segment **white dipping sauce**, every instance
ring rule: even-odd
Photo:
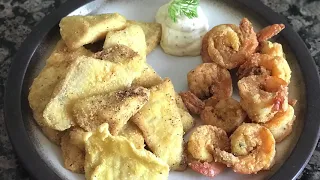
[[[200,6],[199,5],[197,9],[198,17],[190,19],[186,15],[177,16],[175,23],[169,16],[168,11],[168,7],[170,3],[169,3],[160,7],[157,13],[156,17],[156,21],[162,25],[162,36],[160,44],[163,49],[165,53],[177,56],[196,56],[200,55],[201,46],[202,38],[205,35],[209,28],[208,21],[207,17],[204,14]]]

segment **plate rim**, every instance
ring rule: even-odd
[[[10,70],[7,79],[4,98],[4,119],[9,137],[14,149],[24,168],[36,179],[46,179],[51,180],[60,179],[60,176],[53,170],[49,166],[40,156],[27,133],[22,115],[22,100],[21,95],[24,77],[30,61],[39,45],[50,30],[59,23],[60,19],[72,12],[74,10],[94,0],[68,0],[57,9],[42,19],[38,25],[34,27],[32,32],[28,36],[22,44],[12,62]],[[241,0],[234,0],[247,7],[266,20],[269,24],[282,23],[287,26],[280,34],[284,38],[295,55],[302,73],[306,88],[306,110],[304,116],[304,126],[298,141],[290,155],[278,171],[273,174],[270,179],[275,180],[285,178],[296,179],[310,160],[318,141],[320,134],[320,115],[317,111],[320,104],[320,83],[318,71],[315,63],[305,44],[301,38],[292,28],[281,15],[275,12],[265,5],[260,1]]]

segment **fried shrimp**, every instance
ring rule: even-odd
[[[240,102],[241,106],[247,113],[249,118],[254,122],[263,123],[267,122],[272,119],[277,112],[282,111],[286,111],[288,107],[288,90],[287,83],[283,80],[279,78],[271,76],[258,76],[254,75],[252,76],[245,77],[238,81],[239,92],[240,96]]]
[[[262,170],[269,170],[273,164],[274,158],[276,153],[275,144],[275,140],[271,132],[266,128],[258,124],[246,123],[237,128],[230,138],[231,140],[231,154],[218,148],[212,148],[213,155],[216,162],[220,162],[225,164],[228,166],[233,168],[234,172],[245,174],[251,174],[256,173]]]
[[[278,143],[285,139],[292,131],[292,127],[295,119],[294,111],[293,107],[289,105],[287,111],[282,112],[278,112],[271,120],[264,124],[262,125],[268,128],[270,130],[274,137],[276,142]]]
[[[180,95],[182,100],[186,107],[189,111],[190,113],[195,114],[200,114],[203,109],[204,109],[205,105],[203,101],[202,101],[196,96],[191,92],[189,91],[185,92],[182,92],[178,95]]]
[[[276,57],[274,56],[285,58],[285,55],[283,51],[282,45],[278,43],[274,42],[275,43],[268,41],[263,41],[265,42],[261,42],[260,45],[259,52],[263,54],[267,54]]]
[[[200,117],[204,124],[215,126],[220,128],[229,133],[233,132],[237,127],[241,125],[246,117],[246,115],[245,111],[241,109],[240,103],[232,98],[227,98],[229,99],[224,99],[219,101],[215,106],[206,106],[204,110],[202,112]]]
[[[245,63],[241,65],[237,73],[240,79],[247,76],[254,75],[269,75],[277,77],[282,79],[286,82],[288,83],[290,82],[291,74],[291,70],[286,60],[282,57],[278,56],[274,56],[266,54],[265,54],[256,53],[251,55]]]
[[[235,68],[244,63],[245,57],[255,52],[258,45],[256,34],[253,29],[251,22],[247,19],[243,18],[239,26],[231,24],[224,24],[213,27],[208,33],[204,36],[202,44],[202,51],[201,55],[204,62],[214,62],[224,68],[231,69]]]
[[[225,131],[224,130],[214,126],[208,125],[203,125],[198,127],[197,127],[192,133],[189,139],[187,146],[188,153],[196,160],[200,161],[211,162],[214,160],[213,157],[208,148],[212,146],[218,148],[222,150],[228,151],[230,148],[230,144],[229,139]]]
[[[257,33],[257,37],[259,42],[262,42],[267,40],[271,38],[281,32],[285,27],[285,25],[283,24],[274,24],[269,26],[268,26],[264,28]]]
[[[192,170],[201,174],[205,176],[212,177],[213,177],[221,173],[227,167],[224,164],[216,162],[209,162],[211,163],[205,162],[194,161],[188,164],[188,165]]]
[[[232,94],[232,83],[231,76],[228,70],[222,68],[216,64],[214,63],[203,63],[198,66],[193,70],[188,73],[187,77],[188,81],[188,85],[191,92],[195,94],[198,98],[202,99],[206,99],[210,97],[223,98],[227,98],[231,96]]]

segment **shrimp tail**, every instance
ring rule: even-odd
[[[209,177],[213,177],[223,172],[226,167],[224,164],[215,162],[209,162],[211,163],[205,162],[194,161],[188,164],[191,169],[201,174]]]
[[[274,24],[269,26],[268,26],[264,28],[259,32],[258,31],[257,37],[259,42],[263,42],[266,41],[271,38],[275,36],[282,31],[285,27],[285,25],[283,24]]]

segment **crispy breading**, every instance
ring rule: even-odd
[[[95,58],[103,60],[108,60],[117,63],[124,63],[123,61],[127,59],[130,59],[136,56],[137,56],[137,52],[134,51],[126,45],[117,44],[115,45],[110,47],[96,53],[92,56]]]
[[[181,121],[183,126],[183,129],[185,133],[189,131],[195,124],[194,119],[190,114],[188,110],[183,102],[181,97],[177,92],[175,97],[177,106],[179,109],[179,113],[181,117]]]
[[[144,32],[146,41],[147,49],[147,54],[149,54],[152,50],[156,48],[159,43],[160,43],[162,30],[161,25],[162,24],[151,22],[153,23],[146,22],[142,22],[129,20],[128,19],[127,24],[132,24],[139,25],[142,29]]]
[[[146,142],[148,146],[154,154],[162,159],[174,170],[179,169],[180,165],[183,160],[182,153],[183,155],[183,128],[178,108],[176,104],[175,97],[175,93],[174,88],[172,83],[169,79],[165,79],[162,83],[156,86],[152,87],[149,100],[146,104],[132,119],[135,124],[139,127],[142,132]]]
[[[58,84],[53,93],[52,98],[44,110],[43,115],[46,125],[51,128],[62,131],[69,128],[73,123],[71,110],[74,102],[78,99],[91,96],[97,94],[110,92],[123,89],[130,86],[135,77],[141,73],[140,66],[134,66],[134,68],[130,65],[141,61],[142,57],[138,56],[128,60],[128,64],[119,64],[108,61],[103,61],[89,57],[81,56],[76,59],[70,66],[64,79]]]
[[[84,140],[84,136],[86,131],[83,129],[79,127],[74,127],[70,130],[68,130],[69,132],[70,141],[71,141],[73,145],[75,145],[80,149],[84,151],[85,149]]]
[[[119,134],[117,135],[126,137],[129,141],[133,143],[137,149],[143,149],[145,145],[144,142],[144,138],[141,131],[140,130],[133,122],[129,120],[127,123],[119,133]]]
[[[108,123],[101,125],[98,130],[92,133],[88,133],[85,143],[86,152],[85,161],[85,175],[87,180],[111,180],[115,179],[117,180],[130,179],[153,180],[158,180],[167,179],[169,174],[169,168],[167,164],[150,152],[144,149],[139,149],[135,148],[134,144],[124,137],[111,135],[108,130]]]
[[[141,27],[137,25],[133,25],[129,24],[131,25],[127,25],[125,29],[117,31],[112,31],[108,33],[107,33],[103,48],[106,49],[116,45],[123,45],[127,46],[142,56],[146,56],[146,42],[144,33]]]
[[[60,33],[62,38],[70,49],[76,49],[86,44],[92,43],[100,39],[103,39],[107,33],[107,32],[122,29],[125,27],[126,21],[125,17],[122,16],[117,13],[111,14],[105,14],[90,16],[69,16],[65,17],[61,20],[59,25],[60,27]]]
[[[77,56],[82,55],[86,55],[88,56],[92,54],[84,48],[80,48],[75,51],[66,50],[66,46],[62,40],[60,40],[57,45],[55,49],[48,59],[47,58],[47,63],[37,77],[33,80],[28,97],[29,102],[30,106],[33,111],[33,115],[37,123],[41,126],[45,126],[46,122],[45,124],[43,117],[43,112],[50,99],[56,85],[64,78],[68,68],[71,62],[75,60]]]
[[[59,146],[60,146],[61,138],[64,136],[65,132],[66,131],[60,131],[54,130],[50,128],[44,126],[40,126],[40,128],[44,135],[52,142]]]
[[[88,56],[92,56],[93,53],[85,48],[84,47],[80,47],[76,49],[73,50],[69,49],[63,40],[59,40],[56,45],[53,51],[48,59],[47,58],[46,65],[54,65],[58,64],[62,62],[66,62],[70,63],[72,62],[78,57],[83,55]]]
[[[214,159],[209,149],[210,146],[214,146],[212,147],[227,151],[230,150],[230,141],[226,132],[222,129],[215,126],[207,125],[201,125],[203,126],[198,126],[192,133],[188,141],[187,147],[188,151],[192,156],[194,158],[197,160],[208,162],[212,162]]]
[[[84,173],[84,166],[85,156],[85,152],[83,148],[79,148],[74,142],[70,137],[70,131],[68,131],[61,139],[61,146],[62,154],[64,162],[64,167],[69,170],[76,173]]]
[[[134,80],[132,85],[135,86],[143,86],[141,87],[149,88],[156,85],[160,84],[162,82],[162,78],[158,75],[152,67],[146,63],[143,66],[143,70],[140,76],[138,77]]]
[[[105,93],[86,98],[80,100],[75,102],[73,108],[73,114],[75,123],[87,131],[93,131],[97,128],[104,123],[108,123],[110,128],[111,135],[117,135],[119,132],[132,116],[138,112],[149,99],[150,92],[148,89],[141,87],[137,87],[135,88],[131,88],[124,90],[116,91],[109,93]]]

